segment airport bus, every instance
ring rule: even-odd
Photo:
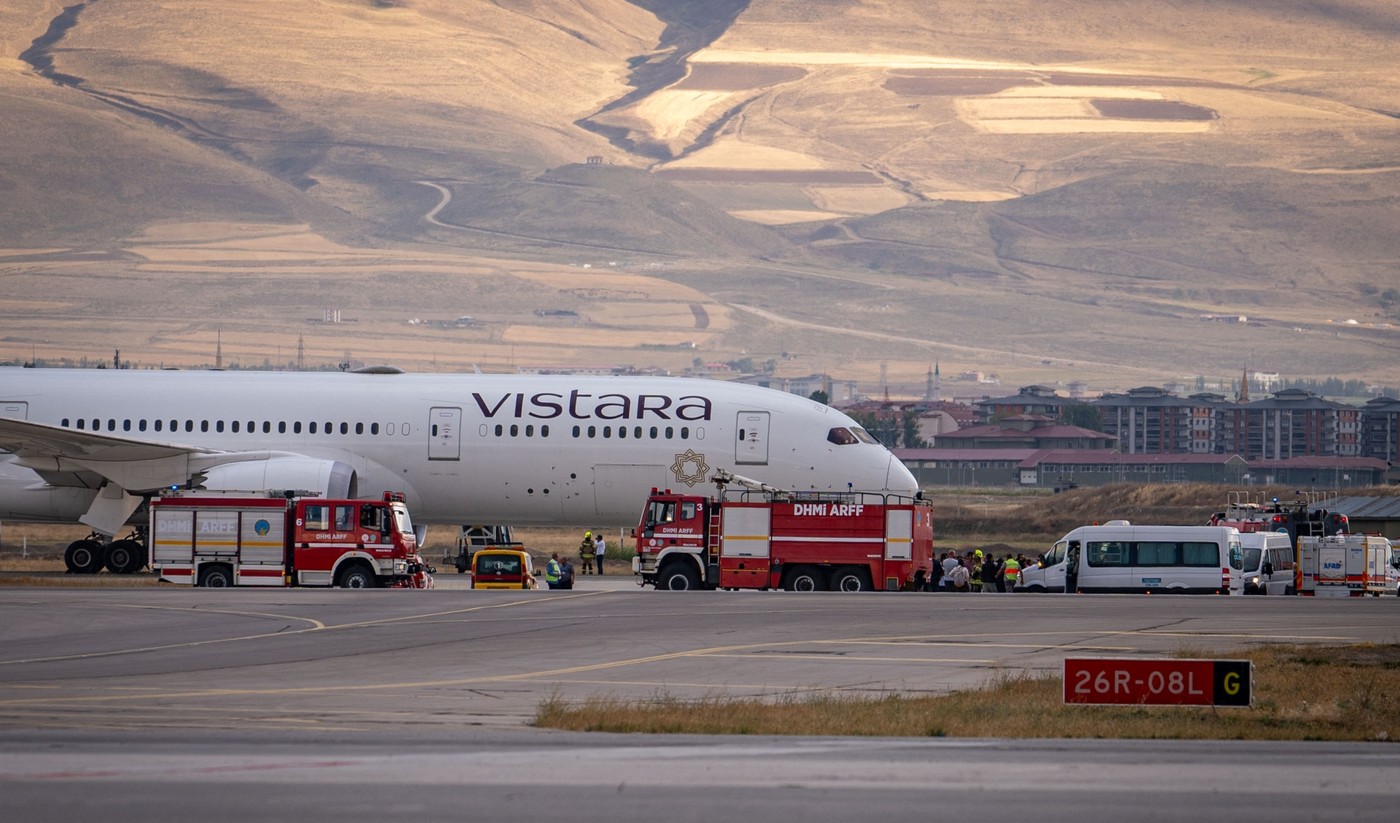
[[[1136,526],[1118,519],[1105,524],[1079,527],[1062,537],[1040,561],[1021,570],[1017,592],[1226,594],[1242,589],[1243,553],[1239,531],[1232,527],[1208,526]]]

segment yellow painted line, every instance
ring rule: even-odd
[[[0,701],[0,706],[106,703],[140,700],[202,697],[263,696],[342,693],[442,688],[497,683],[560,679],[564,676],[638,666],[687,658],[745,656],[753,658],[753,651],[801,646],[907,642],[937,643],[940,635],[908,635],[887,637],[804,640],[719,646],[575,666],[511,674],[427,681],[402,681],[374,684],[277,688],[213,689],[178,692],[150,692],[138,694],[54,697]],[[579,594],[520,600],[496,604],[334,626],[182,644],[162,648],[191,646],[317,631],[327,631],[441,617],[499,608],[558,602],[568,599],[601,595],[607,592],[584,592]],[[1142,631],[1055,631],[1027,633],[1031,636],[1074,636],[1093,635],[1202,637],[1200,633]],[[1315,640],[1344,638],[1285,635],[1218,634],[1208,636],[1259,639],[1265,637]],[[1001,637],[1004,633],[960,634],[942,636],[963,641],[973,637]],[[995,663],[1000,661],[977,659],[947,659],[947,663]],[[1028,646],[1054,652],[1060,647]],[[124,652],[107,652],[78,657],[94,657]],[[833,656],[821,655],[818,659],[831,660]]]
[[[876,662],[899,663],[969,663],[994,664],[1002,661],[994,659],[972,658],[948,658],[872,657],[841,655],[788,653],[771,657],[758,654],[739,654],[716,653],[703,655],[707,658],[722,658],[756,660],[767,662],[786,660],[818,660],[830,662]]]
[[[556,602],[577,597],[597,595],[602,592],[585,592],[575,595],[516,601],[508,603],[492,604],[442,612],[366,621],[329,626],[316,619],[288,615],[230,610],[199,609],[165,606],[114,604],[116,608],[143,609],[231,615],[304,621],[313,625],[308,628],[161,645],[110,650],[81,654],[7,660],[0,660],[0,666],[20,664],[89,659],[112,656],[262,639],[272,637],[285,637],[311,632],[340,630],[445,616],[526,604]]]

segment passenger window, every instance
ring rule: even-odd
[[[377,506],[364,506],[361,510],[361,514],[360,527],[376,531],[382,531],[383,523],[382,514],[384,510]]]
[[[1219,545],[1211,542],[1187,542],[1182,544],[1181,551],[1181,562],[1183,566],[1200,567],[1217,567],[1219,563]]]
[[[345,531],[350,529],[354,521],[353,518],[354,506],[335,506],[335,529],[339,531]]]
[[[1096,567],[1128,566],[1128,548],[1126,544],[1118,541],[1109,541],[1101,542],[1095,541],[1087,543],[1087,561],[1089,566]]]
[[[1148,566],[1173,566],[1180,565],[1180,545],[1174,542],[1156,542],[1144,541],[1136,544],[1136,560],[1135,565]]]

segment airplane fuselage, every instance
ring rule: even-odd
[[[20,434],[2,442],[14,456],[0,465],[0,518],[73,520],[84,512],[103,483],[119,480],[127,493],[146,494],[170,481],[167,463],[156,463],[143,445],[189,450],[209,464],[184,482],[209,488],[296,488],[354,496],[376,496],[385,490],[402,490],[419,523],[631,524],[651,487],[700,488],[720,468],[792,490],[886,489],[911,494],[917,486],[906,469],[844,414],[819,403],[777,391],[718,381],[674,378],[441,374],[398,374],[0,369],[0,416],[63,429],[36,455]],[[60,454],[65,435],[74,439],[77,456]],[[832,436],[836,428],[860,437]]]

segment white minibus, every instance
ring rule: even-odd
[[[1295,549],[1288,533],[1282,531],[1241,532],[1240,537],[1243,552],[1242,585],[1237,592],[1248,595],[1295,595]]]
[[[1078,527],[1058,541],[1041,561],[1021,570],[1018,592],[1228,594],[1242,586],[1243,555],[1239,532],[1233,527],[1205,526],[1135,526],[1119,519],[1102,525]]]

